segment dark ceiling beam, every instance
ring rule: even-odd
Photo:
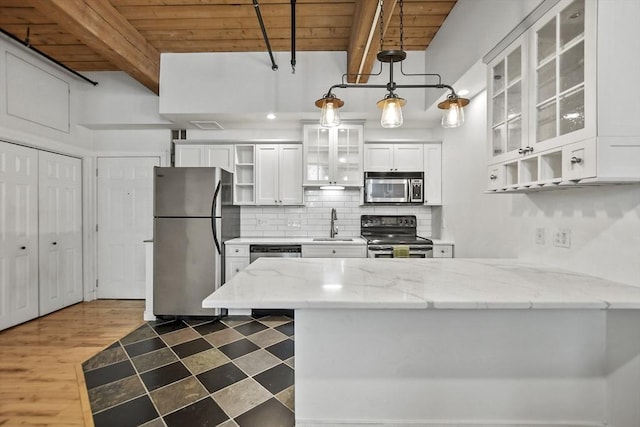
[[[59,24],[97,53],[128,74],[155,93],[159,94],[159,83],[160,53],[113,7],[109,1],[99,0],[38,0],[38,10]]]

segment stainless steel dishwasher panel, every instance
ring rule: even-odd
[[[250,263],[252,263],[256,260],[261,257],[297,258],[301,257],[301,245],[294,245],[287,244],[283,245],[250,245]]]

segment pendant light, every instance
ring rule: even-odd
[[[399,0],[400,10],[400,50],[381,50],[377,55],[377,59],[382,63],[389,63],[389,80],[387,84],[348,84],[344,82],[347,74],[342,75],[342,83],[333,85],[322,98],[318,99],[315,103],[317,107],[322,109],[320,123],[324,127],[334,127],[340,125],[339,109],[345,104],[331,92],[335,89],[358,88],[377,88],[386,89],[388,93],[383,99],[377,102],[377,106],[382,109],[381,119],[380,123],[383,128],[394,128],[402,126],[403,122],[402,107],[406,106],[406,100],[394,94],[396,89],[413,89],[417,88],[428,89],[446,89],[450,91],[446,100],[438,104],[438,108],[445,109],[442,120],[442,126],[446,128],[457,127],[463,124],[464,120],[463,107],[469,103],[468,99],[458,96],[452,86],[442,83],[440,74],[405,74],[402,68],[402,62],[406,57],[406,53],[403,49],[403,0]],[[408,77],[423,76],[437,77],[438,82],[434,84],[396,84],[393,78],[394,63],[400,63],[401,74]],[[379,0],[380,14],[380,47],[383,48],[384,6],[384,0]],[[364,74],[355,74],[356,77]]]
[[[402,108],[407,102],[402,98],[396,97],[398,96],[391,92],[382,100],[378,101],[377,106],[382,109],[381,120],[381,126],[384,128],[396,128],[402,126],[403,122]]]

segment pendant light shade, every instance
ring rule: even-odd
[[[407,102],[402,98],[397,97],[394,93],[390,93],[382,100],[378,101],[377,106],[382,109],[381,120],[381,126],[384,128],[396,128],[402,126],[403,120],[402,108]]]
[[[315,105],[321,109],[321,117],[320,124],[325,127],[334,127],[339,125],[340,121],[339,108],[343,106],[344,102],[332,94],[329,94],[320,99],[316,101]]]
[[[469,100],[465,98],[461,98],[456,95],[450,94],[446,100],[438,104],[438,108],[442,109],[444,110],[441,124],[443,128],[455,128],[461,126],[464,122],[464,114],[463,107],[469,104]]]

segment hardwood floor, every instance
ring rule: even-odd
[[[0,426],[83,426],[85,418],[80,394],[76,369],[82,362],[139,326],[143,322],[144,300],[98,300],[72,306],[7,330],[0,332]]]

